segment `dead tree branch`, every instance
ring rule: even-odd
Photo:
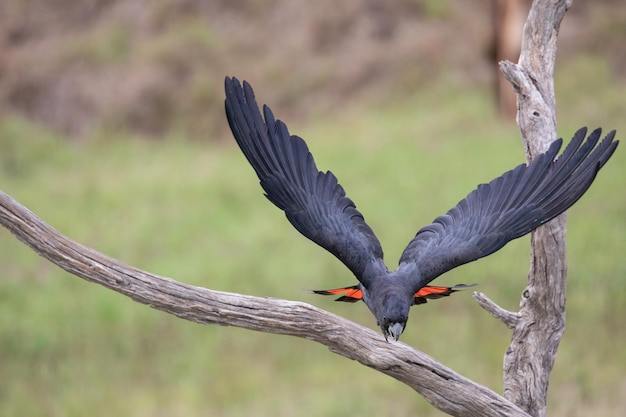
[[[521,409],[487,388],[475,383],[447,368],[427,355],[402,343],[387,343],[380,334],[343,318],[305,303],[269,298],[263,298],[216,291],[184,284],[171,279],[144,272],[75,242],[58,232],[5,193],[0,192],[0,223],[24,243],[46,259],[72,274],[125,295],[138,302],[187,320],[203,324],[218,324],[277,334],[289,335],[316,341],[328,347],[331,351],[388,375],[410,386],[438,409],[453,416],[496,416],[529,417]]]
[[[499,320],[505,324],[508,328],[513,329],[518,325],[520,318],[520,314],[518,313],[512,312],[502,308],[490,299],[483,293],[475,292],[473,296],[477,303],[484,309],[488,311],[491,315]]]
[[[533,232],[531,236],[531,262],[527,286],[522,295],[519,312],[513,315],[498,307],[492,302],[480,302],[484,307],[513,330],[511,343],[504,356],[504,396],[532,415],[541,417],[545,416],[549,378],[565,326],[565,284],[567,268],[565,238],[565,214]],[[556,139],[556,110],[553,77],[557,46],[557,38],[561,22],[573,0],[534,0],[524,28],[521,53],[519,63],[502,62],[500,66],[504,75],[514,87],[518,101],[517,121],[521,132],[528,160],[532,160],[533,156],[545,151],[551,142]]]

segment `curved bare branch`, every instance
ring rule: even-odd
[[[295,336],[315,341],[326,346],[333,352],[377,370],[407,384],[440,410],[455,416],[529,416],[512,403],[485,387],[475,383],[447,368],[427,355],[399,342],[387,343],[377,332],[305,303],[269,298],[263,298],[211,290],[182,283],[137,269],[80,244],[62,235],[8,195],[0,191],[0,222],[21,241],[45,258],[68,272],[91,282],[99,284],[159,310],[193,322],[239,327],[264,332]]]
[[[477,303],[494,317],[502,322],[510,329],[514,329],[517,325],[519,323],[520,317],[519,313],[512,312],[507,310],[503,308],[498,305],[484,294],[479,292],[474,292],[473,296]]]

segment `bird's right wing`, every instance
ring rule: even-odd
[[[601,130],[597,129],[585,140],[587,129],[579,130],[561,155],[555,159],[562,143],[560,139],[552,143],[546,152],[534,158],[529,165],[523,164],[486,184],[482,184],[447,213],[435,219],[433,223],[421,229],[403,252],[399,263],[415,264],[420,273],[414,285],[417,290],[448,270],[488,255],[500,249],[507,243],[528,233],[562,213],[574,204],[588,189],[599,170],[612,155],[618,144],[614,139],[615,131],[610,132],[598,145]]]
[[[231,130],[239,146],[259,177],[261,185],[270,201],[285,212],[287,218],[298,231],[333,254],[347,266],[367,288],[370,282],[363,282],[363,274],[367,266],[373,264],[378,268],[384,268],[382,248],[377,238],[353,203],[347,196],[332,172],[319,172],[304,140],[297,136],[291,136],[285,124],[275,119],[270,109],[264,105],[262,117],[256,102],[252,88],[244,80],[243,87],[237,79],[227,77],[225,81],[226,98],[225,103],[226,113]]]

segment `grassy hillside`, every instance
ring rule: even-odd
[[[166,315],[60,271],[28,250],[5,231],[0,229],[0,416],[38,415],[229,416],[316,416],[441,415],[412,391],[393,380],[333,354],[311,342],[229,328],[194,325]],[[345,305],[301,290],[350,284],[355,281],[338,261],[296,233],[278,210],[265,200],[252,170],[226,135],[223,141],[190,142],[175,135],[155,143],[122,136],[73,145],[20,119],[4,119],[0,126],[0,187],[68,236],[133,265],[177,280],[214,289],[306,301],[375,328],[374,320],[363,304]],[[400,100],[389,99],[376,108],[348,103],[336,117],[315,117],[307,124],[289,123],[292,131],[306,138],[321,169],[332,169],[382,241],[389,267],[394,265],[405,244],[420,227],[451,207],[479,182],[485,182],[524,160],[517,130],[496,120],[488,93],[445,79]],[[626,313],[626,269],[622,260],[626,245],[626,154],[621,147],[587,194],[568,215],[568,323],[550,386],[550,416],[615,416],[623,410],[626,391],[626,334],[622,321]],[[469,291],[415,308],[402,339],[469,377],[500,392],[502,360],[510,332],[474,304]],[[626,86],[614,82],[604,60],[591,57],[577,60],[557,73],[561,134],[568,137],[582,124],[600,125],[626,132],[622,102]],[[480,289],[506,308],[515,309],[527,277],[528,239],[524,237],[487,259],[455,270],[437,280],[438,284],[478,283]],[[257,95],[265,101],[266,86],[256,84]]]
[[[160,138],[175,134],[202,141],[223,135],[221,79],[228,73],[267,86],[264,96],[293,120],[302,120],[320,114],[331,115],[351,101],[375,107],[401,96],[404,100],[436,81],[443,74],[454,80],[492,90],[495,73],[491,3],[484,0],[398,0],[391,2],[363,0],[296,2],[289,0],[162,0],[147,2],[128,0],[28,0],[3,0],[0,8],[0,115],[18,115],[74,141],[87,141],[98,135],[113,136],[126,132],[147,138]],[[626,30],[626,7],[611,0],[597,0],[593,2],[575,1],[565,20],[559,38],[559,63],[566,66],[581,53],[597,53],[607,58],[607,65],[616,78],[626,80]]]

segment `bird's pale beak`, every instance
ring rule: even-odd
[[[394,323],[388,327],[388,331],[390,336],[396,341],[398,340],[404,329],[404,325],[400,323]]]

